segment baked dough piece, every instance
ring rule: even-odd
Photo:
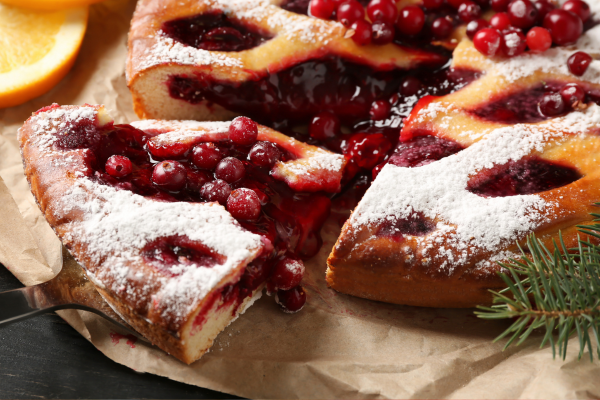
[[[273,263],[283,253],[302,253],[303,241],[315,242],[321,225],[328,212],[329,198],[318,194],[295,194],[285,183],[269,178],[267,187],[283,188],[281,192],[265,190],[267,195],[278,196],[278,205],[263,197],[264,209],[283,218],[295,242],[280,236],[275,227],[262,217],[255,225],[245,221],[238,222],[225,208],[217,203],[188,198],[191,194],[160,191],[145,184],[144,173],[149,157],[146,148],[178,155],[180,160],[199,142],[219,142],[226,139],[229,123],[213,123],[145,121],[137,123],[139,130],[127,125],[115,125],[103,106],[63,106],[53,105],[36,112],[18,132],[26,173],[35,197],[46,218],[64,244],[83,267],[103,297],[127,322],[156,345],[186,363],[191,363],[208,351],[216,335],[258,298],[267,280]],[[259,139],[277,143],[291,155],[289,161],[279,161],[273,170],[280,180],[290,182],[290,186],[315,191],[337,190],[344,165],[343,157],[296,141],[259,125]],[[104,172],[104,161],[112,154],[127,155],[135,164],[131,179],[112,179]],[[300,208],[299,196],[310,202],[313,212],[294,220],[281,205],[288,201]],[[327,169],[327,179],[313,179],[303,186],[307,176],[324,176]],[[289,191],[294,199],[285,198]]]
[[[427,97],[420,100],[405,123],[399,148],[379,174],[347,222],[328,260],[327,281],[331,287],[341,292],[375,300],[408,305],[438,307],[471,307],[492,302],[488,289],[502,289],[503,283],[497,274],[502,269],[497,263],[520,257],[516,242],[523,244],[528,234],[535,233],[550,249],[561,231],[567,247],[577,244],[577,225],[591,224],[596,201],[600,200],[600,136],[600,107],[589,100],[600,87],[599,61],[594,61],[582,78],[575,77],[567,70],[567,58],[577,50],[584,50],[592,54],[600,53],[600,27],[588,30],[573,48],[553,48],[541,54],[527,54],[511,59],[488,59],[474,49],[471,41],[465,39],[454,52],[453,66],[475,68],[481,71],[480,78],[454,93],[441,97]],[[553,118],[540,117],[536,107],[547,90],[556,93],[568,83],[576,83],[587,92],[588,104],[576,103],[569,112]]]
[[[348,29],[338,22],[322,20],[291,12],[279,7],[285,0],[140,0],[132,21],[128,44],[127,77],[137,115],[141,118],[214,120],[226,120],[239,113],[250,115],[247,108],[261,105],[246,105],[241,98],[245,95],[256,101],[256,90],[266,91],[266,88],[250,89],[245,94],[240,90],[234,90],[231,107],[217,104],[200,93],[204,87],[220,84],[238,89],[246,83],[257,81],[305,61],[332,57],[350,61],[370,67],[375,70],[410,69],[420,66],[444,64],[446,58],[428,51],[405,48],[394,44],[359,46],[350,39]],[[190,25],[202,24],[207,21],[188,19],[205,16],[212,21],[225,18],[227,24],[232,24],[255,39],[238,50],[218,51],[197,48],[186,42],[186,31]],[[285,112],[292,102],[289,98],[299,94],[292,92],[283,96],[281,110]],[[280,113],[278,109],[254,110],[258,116]],[[169,92],[175,78],[181,80],[177,86],[177,92]],[[301,93],[297,102],[301,103],[309,98],[306,93]],[[183,26],[168,26],[175,21],[182,21]],[[287,88],[296,84],[290,82],[283,85]]]

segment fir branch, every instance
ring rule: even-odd
[[[515,319],[512,325],[493,341],[508,337],[504,350],[517,340],[517,345],[522,343],[537,329],[545,329],[545,334],[541,342],[540,348],[549,343],[555,358],[557,352],[565,360],[569,338],[576,334],[579,340],[579,360],[587,348],[590,355],[590,361],[594,360],[592,343],[595,343],[597,356],[600,360],[600,246],[579,238],[579,246],[574,249],[567,249],[561,235],[559,235],[560,244],[553,243],[555,251],[551,251],[532,234],[527,241],[528,254],[520,247],[522,256],[520,260],[512,259],[506,264],[500,264],[506,271],[499,274],[508,287],[498,292],[492,291],[494,298],[492,307],[479,306],[480,311],[475,312],[478,317],[486,319]],[[596,218],[593,225],[579,226],[579,231],[589,237],[600,239],[600,214],[591,214]]]

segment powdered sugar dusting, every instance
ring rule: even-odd
[[[450,271],[457,265],[467,262],[474,247],[491,252],[513,243],[560,211],[557,204],[549,203],[537,195],[524,195],[505,197],[483,198],[466,190],[468,179],[481,170],[519,159],[534,152],[541,152],[548,143],[562,140],[569,134],[583,133],[600,123],[600,107],[593,105],[583,112],[574,112],[564,117],[537,124],[521,124],[495,129],[477,143],[454,155],[419,168],[401,168],[389,164],[385,166],[352,215],[350,223],[356,225],[378,224],[385,219],[406,218],[417,212],[436,222],[436,231],[416,240],[433,256],[447,260],[443,265]]]
[[[163,131],[192,131],[203,130],[211,133],[228,132],[231,122],[220,122],[208,121],[204,122],[185,120],[186,121],[178,120],[165,121],[163,120],[143,120],[141,121],[136,121],[131,123],[131,125],[138,129],[146,131],[148,130]]]

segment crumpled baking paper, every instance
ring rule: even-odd
[[[325,260],[341,228],[332,217],[324,229],[325,242],[322,251],[308,263],[304,284],[308,294],[308,303],[301,312],[291,315],[281,313],[271,297],[265,296],[219,335],[210,352],[190,367],[143,341],[119,339],[118,328],[102,318],[88,312],[69,310],[60,312],[61,316],[108,357],[139,372],[148,372],[183,382],[250,398],[595,398],[600,397],[600,362],[591,363],[587,352],[581,361],[577,361],[578,341],[572,338],[567,360],[553,360],[549,348],[538,349],[541,335],[535,334],[522,345],[502,351],[503,343],[491,342],[511,321],[481,321],[468,309],[447,310],[390,305],[339,294],[327,288],[324,281]],[[69,75],[48,94],[17,107],[0,110],[0,260],[23,284],[30,285],[49,280],[60,271],[63,264],[75,262],[65,251],[38,209],[24,176],[16,135],[17,130],[33,111],[52,103],[67,104],[104,103],[118,123],[136,120],[125,78],[126,37],[136,1],[110,0],[92,7],[89,26],[78,60]]]

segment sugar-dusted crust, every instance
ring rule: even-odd
[[[382,70],[394,68],[409,69],[420,65],[437,64],[444,61],[440,56],[428,52],[405,48],[392,44],[381,46],[358,46],[348,37],[351,33],[340,23],[313,18],[293,13],[278,7],[282,0],[140,0],[138,4],[132,21],[128,44],[127,76],[136,112],[140,118],[218,120],[230,119],[235,113],[204,101],[194,104],[170,97],[167,86],[168,78],[175,75],[194,76],[197,72],[208,78],[237,84],[250,80],[255,80],[307,60],[330,56],[337,56]],[[222,52],[199,50],[174,41],[161,31],[163,22],[215,11],[224,11],[228,17],[274,37],[263,44],[248,50],[236,52]]]
[[[186,363],[191,363],[207,351],[218,334],[261,294],[263,284],[248,297],[240,299],[220,295],[225,287],[238,283],[248,263],[273,247],[265,239],[242,228],[223,207],[216,203],[197,203],[157,201],[100,183],[93,178],[93,153],[87,148],[72,149],[59,144],[70,138],[80,138],[82,129],[86,131],[89,138],[102,129],[112,130],[113,122],[102,106],[60,106],[55,105],[41,110],[33,115],[18,132],[26,174],[33,193],[44,215],[63,243],[85,270],[88,276],[112,308],[132,326],[156,345]],[[259,126],[259,138],[275,141],[298,158],[275,165],[273,172],[282,180],[301,188],[310,183],[304,175],[328,176],[312,186],[313,191],[338,190],[345,162],[342,156],[297,142],[265,127]],[[186,121],[142,121],[137,126],[152,136],[150,140],[157,146],[175,143],[192,146],[199,141],[217,140],[227,133],[228,123],[201,123]],[[156,267],[147,257],[148,246],[158,239],[184,238],[186,246],[201,246],[209,251],[216,263],[206,267],[183,261],[179,264]]]
[[[471,41],[465,39],[454,52],[453,66],[481,69],[483,76],[461,90],[443,97],[422,98],[403,127],[402,136],[407,138],[424,133],[459,142],[465,149],[454,155],[421,167],[403,168],[392,165],[385,166],[346,224],[328,260],[327,282],[333,288],[344,293],[391,303],[436,307],[471,307],[492,302],[490,291],[504,286],[497,273],[502,269],[497,263],[521,257],[516,242],[524,244],[527,235],[534,233],[551,249],[560,232],[567,247],[577,245],[577,225],[592,224],[591,212],[598,212],[593,203],[600,201],[600,171],[597,167],[600,159],[600,107],[595,104],[580,107],[565,116],[536,123],[505,124],[488,121],[473,114],[472,110],[492,99],[537,86],[544,82],[577,83],[587,89],[600,89],[600,62],[594,61],[585,75],[579,78],[568,73],[566,60],[580,48],[594,54],[600,54],[600,26],[587,32],[573,48],[556,48],[539,55],[527,54],[511,59],[488,59],[474,49]],[[575,168],[583,177],[567,185],[533,195],[486,198],[467,191],[467,183],[471,177],[489,168],[532,156]],[[436,226],[434,230],[421,236],[405,235],[393,238],[377,234],[384,220],[392,221],[417,215]]]

